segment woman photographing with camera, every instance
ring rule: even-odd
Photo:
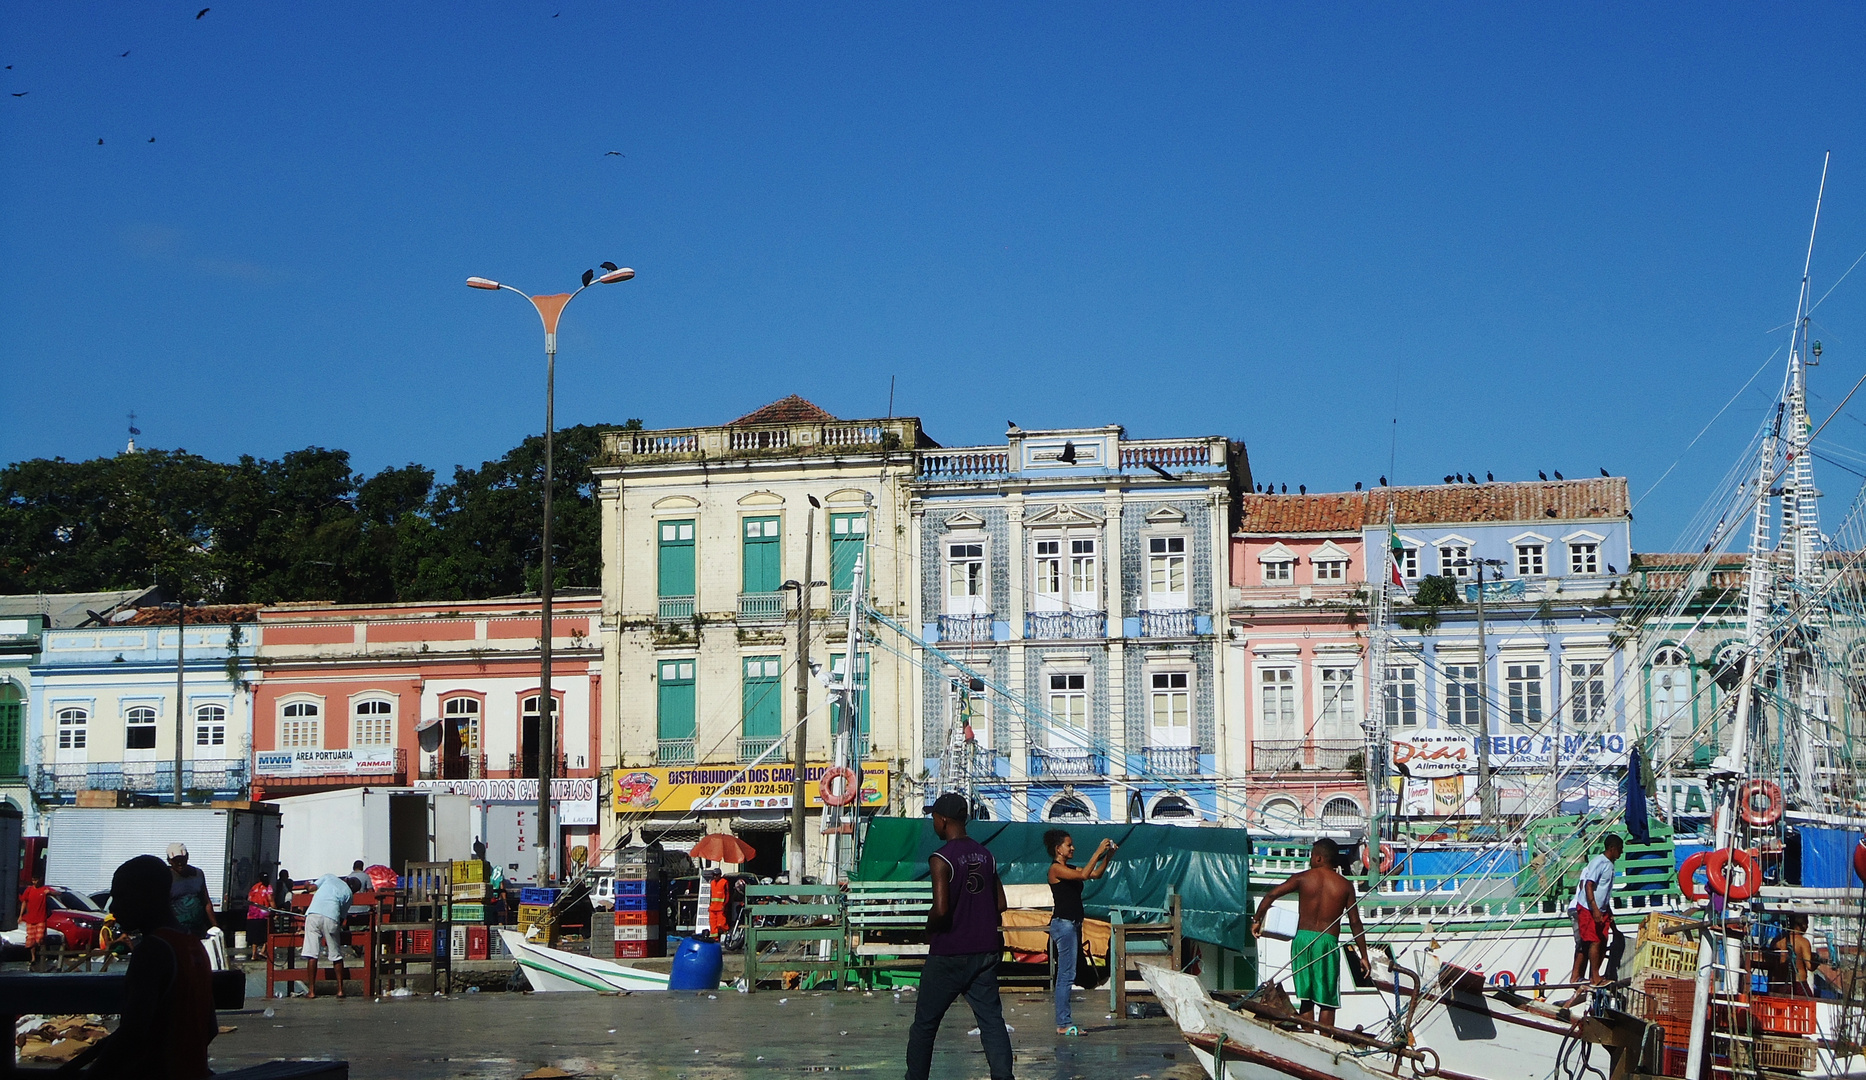
[[[1053,903],[1049,934],[1056,957],[1055,1014],[1058,1034],[1073,1037],[1083,1033],[1072,1021],[1070,998],[1076,975],[1084,915],[1083,898],[1084,882],[1102,877],[1117,846],[1109,839],[1102,840],[1085,866],[1078,868],[1069,864],[1075,849],[1070,833],[1054,828],[1044,834],[1045,845],[1052,859],[1048,872],[1048,882],[1052,889]]]

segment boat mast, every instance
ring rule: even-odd
[[[1394,499],[1387,497],[1387,551],[1378,583],[1373,592],[1369,615],[1369,672],[1366,717],[1362,725],[1366,740],[1363,756],[1363,769],[1367,781],[1369,814],[1364,855],[1370,891],[1378,888],[1380,869],[1379,849],[1384,835],[1384,809],[1387,797],[1387,760],[1390,747],[1386,718],[1386,700],[1387,658],[1390,646],[1391,585],[1396,565],[1396,554],[1393,550],[1395,519]]]

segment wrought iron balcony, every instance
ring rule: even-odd
[[[786,598],[784,592],[740,593],[738,600],[738,617],[743,620],[766,621],[782,621],[786,614]]]
[[[666,623],[690,620],[694,616],[695,606],[695,596],[664,596],[659,598],[657,615],[658,621]]]
[[[1195,746],[1150,746],[1143,749],[1144,760],[1148,773],[1155,776],[1172,777],[1192,777],[1200,774],[1199,747]]]
[[[41,800],[56,801],[82,790],[124,791],[144,794],[174,796],[174,767],[172,761],[59,763],[34,765],[31,776],[31,788]],[[215,761],[184,762],[182,780],[184,792],[209,792],[222,797],[242,797],[250,791],[250,766],[244,758]]]
[[[1028,771],[1032,777],[1091,777],[1103,775],[1106,771],[1105,759],[1099,752],[1084,748],[1032,748]]]
[[[754,761],[780,740],[774,737],[753,738],[741,737],[738,741],[738,759],[741,763]]]
[[[537,758],[536,754],[509,754],[509,778],[538,778]],[[556,760],[556,767],[552,776],[562,778],[569,774],[567,756],[559,755]]]
[[[846,620],[849,613],[852,596],[852,590],[833,590],[831,596],[830,615],[833,619]]]
[[[1296,771],[1304,769],[1320,771],[1352,771],[1359,766],[1356,759],[1364,757],[1364,744],[1355,740],[1256,740],[1252,745],[1252,770],[1260,772]]]
[[[978,614],[938,615],[938,631],[941,642],[988,642],[992,640],[993,615],[989,613]]]
[[[1191,637],[1196,635],[1198,613],[1188,609],[1155,611],[1145,610],[1139,611],[1142,637]]]
[[[1032,640],[1097,639],[1106,637],[1106,612],[1062,612],[1058,613],[1027,613],[1025,617],[1025,638]]]
[[[656,754],[656,763],[665,765],[680,764],[693,764],[696,760],[696,744],[693,738],[684,739],[658,739]]]

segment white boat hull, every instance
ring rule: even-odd
[[[501,930],[501,936],[508,951],[523,970],[532,988],[540,992],[617,992],[662,991],[668,988],[669,975],[635,968],[612,961],[569,953],[528,942],[517,931]]]

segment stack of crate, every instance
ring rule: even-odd
[[[458,926],[485,925],[488,894],[487,865],[483,859],[455,860],[452,864],[452,902],[450,911],[451,921]]]
[[[518,911],[518,932],[528,940],[536,940],[548,944],[554,944],[556,935],[556,926],[553,908],[560,894],[561,889],[537,886],[530,886],[520,889],[520,905]],[[531,933],[536,926],[537,934]]]
[[[658,850],[643,848],[627,848],[618,854],[616,876],[613,883],[615,931],[614,936],[615,957],[619,959],[633,959],[664,956],[666,952],[661,920],[662,898],[662,868]]]

